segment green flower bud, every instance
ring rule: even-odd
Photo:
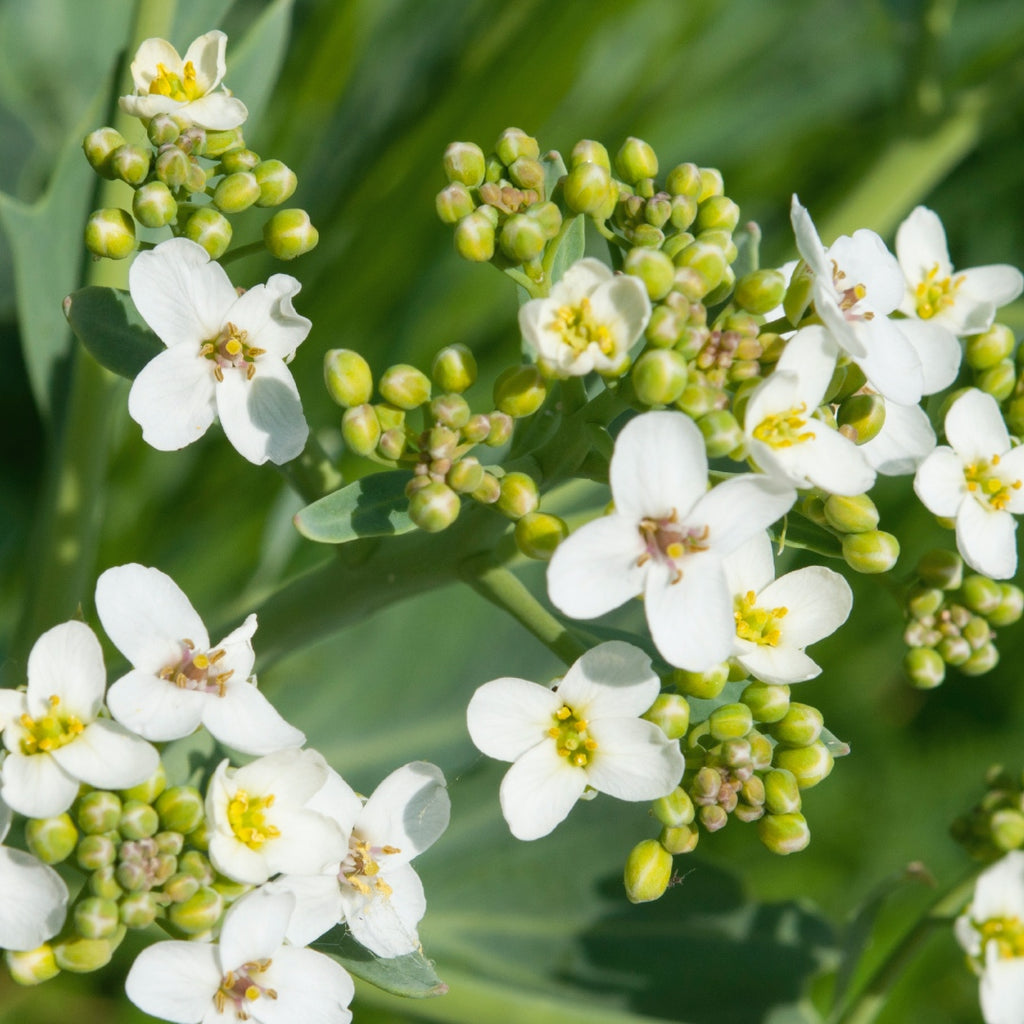
[[[776,768],[766,773],[763,779],[764,791],[764,806],[770,814],[778,815],[794,813],[800,810],[802,804],[799,784],[793,773],[784,769]]]
[[[217,186],[212,197],[214,205],[224,213],[233,214],[239,213],[254,205],[260,197],[261,190],[255,175],[251,172],[237,172],[223,177]]]
[[[906,605],[911,616],[918,620],[928,619],[937,613],[945,600],[945,592],[939,588],[917,586],[908,593]]]
[[[166,880],[162,888],[163,895],[172,902],[177,903],[184,902],[189,899],[198,891],[201,886],[200,880],[193,875],[186,872],[178,872]]]
[[[261,162],[259,155],[249,149],[243,147],[225,151],[221,156],[221,166],[226,174],[252,171]]]
[[[884,531],[871,530],[863,533],[848,534],[842,538],[842,548],[843,556],[849,566],[858,572],[872,574],[886,572],[893,568],[899,556],[899,543],[896,537]]]
[[[89,877],[88,886],[90,892],[95,896],[106,899],[118,900],[123,894],[124,890],[117,880],[115,866],[111,864],[95,870]]]
[[[569,166],[574,167],[584,163],[595,163],[610,171],[611,165],[609,155],[605,146],[596,140],[582,139],[575,144],[570,154]]]
[[[169,188],[162,181],[152,181],[140,187],[133,197],[133,212],[137,221],[146,227],[161,228],[172,222],[177,214],[177,204]]]
[[[625,140],[615,156],[615,166],[618,176],[630,184],[634,184],[644,179],[656,178],[658,170],[658,159],[652,147],[644,140],[631,136]]]
[[[638,399],[642,404],[650,406],[660,406],[671,405],[681,397],[686,386],[688,374],[687,361],[680,353],[670,348],[657,348],[646,351],[638,358],[631,371],[631,380]]]
[[[76,857],[78,865],[84,870],[89,872],[113,864],[117,855],[117,847],[113,839],[107,835],[92,834],[84,836],[79,842],[76,849]]]
[[[153,894],[149,892],[134,892],[125,897],[121,902],[119,907],[120,919],[126,927],[134,929],[146,928],[153,923],[157,916],[158,906]]]
[[[712,410],[696,421],[703,436],[708,457],[715,458],[727,455],[743,445],[744,433],[735,417],[728,409]]]
[[[476,458],[470,456],[466,456],[453,464],[445,478],[445,482],[455,491],[460,494],[471,494],[479,488],[483,481],[484,469]]]
[[[566,205],[571,212],[602,219],[606,217],[617,193],[612,182],[608,168],[598,163],[579,163],[568,172],[563,184],[563,197]]]
[[[426,532],[438,532],[445,529],[454,522],[460,511],[460,497],[444,483],[430,482],[409,497],[409,517],[418,527]]]
[[[647,200],[644,206],[644,217],[647,224],[660,229],[669,221],[672,211],[672,203],[670,197],[665,193],[659,193]]]
[[[488,447],[497,447],[509,442],[514,430],[514,422],[512,416],[505,412],[495,411],[488,415],[489,429],[484,442]]]
[[[729,662],[724,662],[704,673],[675,668],[672,674],[672,683],[681,694],[699,699],[713,699],[721,693],[729,679]]]
[[[158,148],[166,145],[175,143],[181,134],[181,127],[171,114],[158,114],[152,118],[147,126],[147,136],[152,145]]]
[[[341,425],[342,436],[348,449],[357,455],[368,456],[376,449],[381,439],[381,427],[373,405],[364,404],[347,409],[343,415]]]
[[[544,167],[538,159],[524,156],[516,159],[508,167],[508,175],[514,186],[524,190],[531,190],[539,194],[543,193],[545,178]]]
[[[54,955],[53,947],[48,943],[29,951],[5,951],[4,956],[6,965],[13,981],[21,986],[33,986],[48,981],[61,972]]]
[[[209,207],[204,207],[191,214],[185,224],[183,235],[205,248],[212,260],[217,260],[226,252],[232,238],[232,228],[230,222],[219,212]]]
[[[569,534],[568,525],[560,518],[550,514],[535,511],[527,513],[516,521],[514,531],[514,539],[519,550],[527,557],[539,560],[549,560],[558,546]]]
[[[93,939],[76,937],[55,943],[53,948],[56,965],[62,970],[74,973],[88,973],[101,969],[109,963],[113,953],[113,942],[109,939]]]
[[[689,704],[685,697],[679,694],[662,693],[658,696],[650,708],[646,711],[642,717],[658,726],[669,739],[678,739],[684,736],[688,730],[690,718],[690,709]]]
[[[470,419],[471,413],[469,403],[458,393],[447,393],[434,398],[431,403],[431,415],[437,423],[454,431],[459,431],[467,425]]]
[[[198,850],[188,850],[179,859],[179,867],[182,872],[189,874],[198,879],[201,885],[211,885],[214,876],[214,872],[208,858]]]
[[[111,937],[116,933],[120,918],[117,903],[112,900],[90,897],[79,903],[74,910],[74,923],[78,934],[87,939],[102,939]]]
[[[539,226],[546,240],[553,239],[558,233],[562,225],[562,213],[554,202],[543,202],[534,205],[525,211],[525,215],[535,221]]]
[[[664,305],[658,305],[653,311],[645,332],[645,338],[650,345],[659,348],[672,348],[680,339],[685,322],[678,312]]]
[[[726,231],[730,234],[734,231],[738,223],[740,215],[740,208],[734,201],[723,195],[713,195],[699,202],[695,223],[697,233],[712,230]],[[779,300],[781,298],[785,287],[779,287]],[[768,309],[774,308],[770,305]]]
[[[122,259],[130,255],[136,247],[135,223],[132,217],[127,211],[117,208],[109,208],[93,211],[87,222],[84,235],[85,246],[95,256],[113,259]]]
[[[449,181],[471,187],[476,187],[483,183],[486,170],[486,160],[482,149],[474,143],[466,142],[452,142],[446,148],[443,158],[444,173]]]
[[[976,380],[977,387],[990,394],[1000,403],[1006,400],[1013,394],[1017,381],[1016,369],[1012,360],[1004,359],[993,366],[979,373]]]
[[[29,851],[40,860],[47,864],[57,864],[66,859],[75,848],[78,838],[78,832],[71,818],[66,812],[57,816],[41,819],[28,819],[25,826],[25,837]]]
[[[175,786],[164,790],[155,800],[155,809],[159,817],[160,828],[170,831],[185,834],[192,832],[204,818],[204,800],[198,789],[188,786]]]
[[[526,263],[542,254],[546,240],[544,232],[536,220],[523,214],[515,214],[507,219],[502,227],[499,239],[499,245],[503,254],[510,260],[517,263]]]
[[[188,165],[186,178],[183,186],[190,192],[195,193],[201,193],[205,191],[207,180],[206,173],[196,160],[190,159]]]
[[[786,288],[785,278],[780,271],[772,269],[759,269],[751,272],[738,279],[733,298],[739,307],[753,314],[762,315],[766,314],[781,304]]]
[[[431,386],[429,378],[417,368],[407,364],[395,364],[384,371],[379,381],[378,386],[381,395],[385,401],[403,410],[413,410],[430,400]]]
[[[695,272],[698,276],[701,286],[698,294],[683,293],[692,299],[700,299],[712,292],[725,279],[728,266],[725,254],[720,247],[705,241],[698,240],[685,247],[674,258],[675,266]]]
[[[805,849],[810,841],[810,832],[805,818],[799,813],[776,814],[768,813],[758,820],[758,834],[761,841],[771,852],[781,855],[787,855]]]
[[[475,262],[487,262],[493,257],[495,245],[495,227],[487,213],[480,207],[457,222],[454,233],[454,242],[456,250],[462,258]]]
[[[1024,816],[1018,808],[1003,808],[993,812],[989,820],[990,833],[994,845],[1003,852],[1019,849],[1024,845]]]
[[[973,616],[962,629],[961,634],[968,642],[973,650],[977,650],[993,639],[995,635],[990,626],[988,620],[981,616]]]
[[[480,485],[472,494],[473,499],[483,504],[489,505],[496,503],[500,496],[500,482],[492,473],[485,471],[483,478]]]
[[[673,855],[687,854],[695,849],[699,839],[699,832],[697,828],[689,825],[683,825],[675,827],[665,827],[659,835],[659,842],[666,851]]]
[[[753,681],[743,691],[740,699],[750,710],[754,720],[761,723],[774,723],[780,721],[786,714],[790,705],[790,687],[786,685],[769,684],[759,681]]]
[[[134,187],[141,185],[146,179],[150,171],[151,157],[149,151],[133,145],[125,144],[114,150],[109,156],[108,167],[115,177]]]
[[[700,822],[708,832],[716,832],[725,827],[728,823],[729,812],[723,807],[717,804],[714,804],[701,807],[698,813]]]
[[[151,805],[133,800],[125,802],[118,830],[125,839],[134,840],[151,837],[160,829],[160,820],[157,812]]]
[[[678,828],[692,823],[695,815],[695,809],[689,794],[681,787],[677,787],[671,793],[653,802],[651,808],[654,815],[663,825],[669,828]]]
[[[219,921],[224,909],[224,898],[218,891],[210,886],[203,886],[192,896],[180,903],[172,903],[167,910],[168,917],[175,926],[187,935],[198,935],[214,927]]]
[[[876,530],[879,520],[878,510],[870,497],[866,493],[855,496],[830,495],[825,501],[824,514],[828,524],[838,531],[845,534],[853,534]]]
[[[529,513],[535,512],[539,504],[539,492],[536,484],[530,476],[521,472],[509,472],[500,481],[501,492],[496,505],[499,510],[511,519],[516,520]]]
[[[385,459],[398,460],[406,450],[408,438],[405,429],[401,427],[395,427],[382,431],[377,448],[379,454]],[[343,417],[343,435],[345,424],[345,417]],[[346,413],[347,417],[351,410]]]
[[[720,745],[717,751],[717,763],[733,769],[748,767],[751,762],[751,748],[744,737],[732,737],[724,740]],[[726,705],[731,708],[737,705]],[[711,724],[709,720],[709,728]]]
[[[472,414],[460,433],[464,442],[471,444],[487,441],[491,431],[491,424],[490,417],[484,414]],[[503,414],[498,414],[504,419],[511,420]]]
[[[715,168],[700,168],[700,191],[697,196],[698,202],[702,202],[711,196],[722,195],[724,191],[724,180],[720,171]]]
[[[238,127],[233,129],[220,131],[207,131],[204,151],[204,155],[212,159],[221,157],[230,150],[244,149],[244,139],[242,129]],[[240,168],[244,171],[252,168]]]
[[[1007,427],[1012,434],[1019,436],[1024,435],[1024,396],[1011,399],[1003,413]]]
[[[346,349],[331,349],[324,355],[324,379],[329,396],[344,409],[368,403],[373,390],[373,379],[371,369],[365,358],[355,351]]]
[[[110,158],[115,151],[125,144],[125,140],[121,134],[111,127],[104,127],[95,130],[86,135],[83,141],[83,150],[88,161],[94,170],[104,178],[113,179],[115,174],[110,164]]]
[[[660,249],[665,239],[664,233],[658,228],[646,223],[642,223],[633,226],[626,231],[627,238],[636,246],[648,247],[652,249]]]
[[[139,863],[133,860],[120,862],[114,871],[114,879],[123,889],[129,892],[143,891],[148,888],[150,880],[146,869]]]
[[[176,145],[167,145],[161,149],[157,156],[154,167],[154,171],[158,179],[172,189],[183,187],[189,176],[190,162],[186,153]]]
[[[933,549],[925,554],[919,561],[916,570],[918,575],[926,585],[940,588],[944,590],[953,590],[961,587],[963,576],[963,561],[956,552],[943,549]]]
[[[885,422],[885,401],[881,396],[872,394],[858,394],[845,399],[839,407],[836,418],[843,434],[860,446],[877,436]]]
[[[262,208],[277,206],[286,201],[293,195],[297,187],[297,175],[280,160],[273,159],[259,162],[252,172],[259,188],[259,195],[254,204]]]
[[[180,833],[176,831],[161,831],[154,838],[160,852],[164,854],[170,854],[176,857],[182,852],[184,845],[184,836]]]
[[[654,302],[661,300],[671,291],[676,268],[670,257],[661,251],[647,248],[632,248],[627,255],[623,267],[626,273],[639,278],[644,284],[650,298]]]
[[[1002,598],[999,605],[994,609],[988,612],[987,617],[990,625],[994,627],[1002,627],[1013,624],[1019,620],[1024,612],[1024,591],[1012,584],[1006,583],[999,583]]]
[[[965,605],[972,611],[978,614],[986,616],[997,609],[1003,600],[1003,593],[999,583],[979,574],[971,574],[963,580],[960,597]]]
[[[972,649],[967,640],[960,636],[946,636],[941,640],[936,649],[941,658],[948,664],[956,667],[964,664],[972,656]]]
[[[716,708],[708,718],[711,735],[718,741],[741,738],[747,735],[753,724],[753,720],[750,708],[742,703],[731,703]]]
[[[477,365],[472,353],[465,345],[455,344],[441,349],[434,357],[431,373],[434,382],[441,391],[460,394],[466,390],[475,382],[477,375]]]
[[[476,203],[466,186],[456,182],[447,186],[438,193],[435,199],[435,209],[440,220],[447,225],[455,224],[473,212],[476,207]]]
[[[268,250],[276,259],[291,260],[312,250],[318,243],[318,231],[311,223],[308,213],[304,210],[295,208],[280,210],[272,216],[263,229],[263,239]]]
[[[498,410],[514,418],[523,418],[537,411],[543,403],[547,394],[547,384],[537,367],[532,365],[521,365],[507,369],[501,373],[495,381],[493,391],[494,403]]]
[[[823,716],[817,708],[797,702],[791,702],[789,708],[784,716],[770,727],[770,732],[781,745],[793,747],[806,747],[818,740],[823,727]]]
[[[145,803],[152,803],[165,790],[167,783],[166,771],[161,760],[152,776],[141,783],[128,789],[119,790],[119,795],[122,801],[136,800]]]
[[[834,763],[833,756],[821,741],[817,741],[808,746],[798,747],[777,747],[774,752],[773,760],[776,767],[790,771],[795,777],[800,788],[805,789],[813,787],[829,775]]]
[[[1012,355],[1015,344],[1015,339],[1012,331],[1003,324],[995,323],[985,332],[970,336],[965,340],[965,361],[974,371],[982,371],[990,369]]]
[[[495,145],[495,152],[503,164],[507,167],[521,157],[525,157],[535,159],[539,157],[539,145],[537,140],[518,128],[511,127],[504,130],[499,137]]]
[[[919,689],[931,689],[942,683],[945,676],[945,665],[943,659],[939,653],[931,648],[925,647],[913,647],[906,652],[903,659],[904,670],[911,684]]]
[[[750,748],[750,758],[752,767],[759,772],[765,770],[771,766],[774,748],[767,736],[753,728],[745,739]]]
[[[630,853],[627,859],[624,872],[624,883],[627,897],[631,903],[641,903],[656,900],[666,891],[672,876],[672,855],[655,839],[646,839],[637,844]]]
[[[994,644],[988,643],[972,653],[968,659],[958,666],[961,673],[970,676],[978,676],[990,672],[999,662],[999,653]]]
[[[183,129],[177,141],[177,145],[187,154],[194,158],[205,155],[206,151],[206,130],[195,124],[187,124]]]

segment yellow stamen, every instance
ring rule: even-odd
[[[589,298],[583,297],[577,306],[562,306],[556,311],[555,318],[548,326],[562,337],[565,344],[578,354],[583,352],[591,345],[596,345],[604,355],[611,355],[615,349],[615,341],[608,326],[595,320]]]
[[[587,732],[589,723],[585,718],[578,716],[568,705],[564,705],[553,714],[555,725],[548,730],[548,734],[555,742],[558,755],[565,758],[571,764],[578,767],[585,767],[589,764],[593,752],[597,750],[598,744]]]
[[[784,606],[769,609],[757,605],[755,592],[751,590],[742,595],[736,597],[734,614],[736,625],[736,633],[739,638],[764,646],[777,647],[781,640],[780,620],[788,614],[788,608]]]
[[[273,805],[275,799],[273,793],[263,797],[251,797],[245,790],[238,790],[229,803],[228,810],[228,822],[233,832],[240,841],[254,851],[259,851],[267,841],[280,836],[280,829],[266,821],[265,811]]]
[[[956,294],[964,280],[963,275],[938,279],[939,266],[936,262],[925,274],[924,279],[917,284],[914,290],[915,305],[917,314],[921,319],[929,319],[954,305]]]
[[[752,436],[773,448],[787,448],[813,439],[813,432],[804,429],[807,424],[806,414],[807,410],[806,402],[785,412],[770,414],[755,427]]]

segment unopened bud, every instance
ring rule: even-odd
[[[185,224],[183,235],[205,248],[212,260],[217,260],[226,252],[232,237],[232,228],[230,222],[219,212],[209,207],[204,207],[191,214]]]
[[[432,364],[431,373],[434,382],[441,391],[460,394],[466,390],[475,382],[477,374],[477,365],[472,353],[465,345],[455,344],[441,349],[435,356]]]
[[[493,391],[494,402],[498,410],[515,418],[521,418],[532,414],[540,408],[547,396],[547,384],[537,367],[532,365],[523,365],[509,368],[502,372],[495,381]]]
[[[764,792],[764,805],[767,811],[773,815],[793,813],[800,810],[802,802],[798,782],[792,772],[780,768],[776,768],[767,772],[763,778]]]
[[[700,299],[712,292],[725,279],[728,266],[724,252],[720,247],[705,241],[698,240],[685,247],[674,258],[674,262],[677,267],[694,272],[700,280],[699,294],[683,292],[692,300]]]
[[[263,228],[263,239],[268,250],[275,258],[283,260],[292,260],[312,250],[317,245],[319,236],[316,228],[312,224],[308,214],[304,209],[291,208],[277,211]]]
[[[725,231],[731,234],[735,229],[738,223],[740,215],[739,206],[731,199],[723,195],[713,195],[699,202],[695,224],[695,233],[711,230]],[[779,288],[779,299],[784,289]]]
[[[484,469],[477,459],[471,456],[467,456],[454,463],[446,474],[445,481],[454,491],[460,494],[471,494],[478,489],[483,480]]]
[[[644,713],[642,717],[658,726],[669,739],[678,739],[684,736],[689,728],[690,714],[690,706],[685,697],[679,694],[663,693],[658,696],[650,708]]]
[[[1005,324],[995,323],[985,332],[969,336],[965,341],[965,360],[970,367],[977,371],[988,370],[1012,355],[1015,344],[1015,339],[1012,331]]]
[[[496,503],[500,496],[500,483],[497,477],[492,473],[485,471],[480,485],[472,494],[473,499],[483,504],[488,505]]]
[[[644,140],[631,136],[625,140],[615,156],[615,169],[620,178],[632,185],[644,179],[655,178],[658,171],[658,160],[654,149]]]
[[[700,171],[700,191],[698,195],[698,201],[703,201],[711,196],[724,194],[724,181],[722,173],[716,168],[702,167]]]
[[[514,420],[507,412],[495,411],[488,416],[489,428],[488,433],[483,442],[490,447],[497,447],[509,442],[514,430]]]
[[[169,854],[176,857],[182,852],[184,845],[184,838],[182,834],[176,831],[161,831],[154,838],[158,848],[161,854]]]
[[[691,852],[696,848],[699,838],[699,830],[695,827],[688,824],[674,827],[664,827],[659,836],[659,842],[666,851],[673,855],[683,855]]]
[[[1024,845],[1024,815],[1017,808],[1004,808],[994,811],[989,820],[989,825],[992,841],[998,849],[1004,852],[1019,849]]]
[[[583,163],[595,163],[609,170],[611,166],[609,155],[605,146],[596,140],[583,139],[578,141],[574,146],[570,154],[569,166],[574,167]]]
[[[511,519],[516,520],[529,513],[535,512],[539,504],[539,495],[537,485],[529,475],[521,472],[510,472],[501,478],[501,492],[496,505],[499,510]]]
[[[335,402],[344,408],[349,408],[369,402],[373,389],[373,379],[370,366],[363,356],[353,350],[343,349],[331,349],[324,355],[324,379],[328,393]]]
[[[483,209],[477,209],[458,221],[454,233],[454,242],[456,250],[461,257],[473,262],[487,262],[493,257],[495,246],[495,228],[490,218]]]
[[[999,402],[1003,402],[1013,394],[1017,381],[1016,369],[1012,360],[1004,359],[993,366],[979,373],[976,380],[976,386],[983,391],[991,395]]]
[[[379,380],[378,387],[381,395],[385,401],[403,410],[413,410],[430,400],[431,384],[429,379],[423,372],[408,364],[395,364],[384,371]]]
[[[56,965],[62,970],[74,973],[89,973],[105,967],[109,962],[113,953],[113,942],[109,939],[93,939],[77,937],[55,943],[53,948]]]
[[[385,459],[396,460],[400,458],[406,449],[408,441],[407,433],[403,427],[393,427],[385,430],[381,433],[377,448],[379,454]],[[345,433],[345,417],[343,417],[343,436]],[[346,414],[347,417],[353,410],[349,410]]]
[[[767,736],[753,728],[745,739],[750,748],[750,759],[752,767],[759,772],[765,770],[771,765],[774,748]]]
[[[89,939],[102,939],[111,937],[116,933],[120,918],[117,903],[112,900],[90,897],[77,904],[74,911],[74,921],[77,932],[83,937]]]
[[[742,703],[731,703],[716,708],[711,714],[708,720],[712,737],[719,741],[742,738],[749,732],[753,724],[751,709]]]
[[[443,158],[444,172],[449,181],[472,187],[480,185],[484,180],[486,165],[485,155],[480,147],[471,142],[452,142],[445,150]]]
[[[90,872],[114,863],[117,855],[117,847],[110,836],[94,834],[82,837],[76,848],[76,857],[78,865],[84,870]]]
[[[685,327],[685,319],[676,311],[665,305],[655,306],[645,331],[645,338],[650,345],[659,348],[673,348],[679,340]]]
[[[514,529],[514,536],[517,547],[527,557],[539,560],[549,560],[558,546],[569,534],[568,525],[559,517],[546,513],[534,511],[527,513],[517,520]]]
[[[887,572],[895,565],[899,555],[899,541],[890,533],[874,530],[861,533],[846,534],[842,539],[843,556],[849,566],[859,573],[873,574]]]
[[[123,895],[124,889],[116,879],[116,869],[112,863],[93,871],[88,880],[89,891],[94,895],[101,898],[117,900]]]
[[[151,157],[149,151],[133,145],[126,144],[119,147],[110,154],[108,165],[114,176],[134,187],[141,185],[146,179],[150,171]]]
[[[769,730],[780,744],[793,747],[807,747],[818,739],[823,727],[823,716],[817,708],[797,702],[791,702],[786,714],[777,722],[773,724]]]
[[[214,875],[213,869],[208,858],[202,853],[197,850],[188,850],[179,859],[179,867],[182,872],[189,874],[198,879],[202,885],[208,885],[212,882]]]
[[[189,176],[190,162],[186,153],[176,145],[167,145],[160,149],[155,162],[154,170],[158,179],[166,184],[169,188],[174,189],[184,186]]]
[[[689,794],[681,787],[677,787],[671,793],[653,802],[651,808],[654,815],[665,827],[674,828],[691,824],[695,815],[695,809]]]
[[[922,556],[917,565],[917,574],[926,585],[940,588],[944,590],[952,590],[960,587],[963,579],[963,561],[956,552],[943,549],[934,549]]]
[[[979,574],[971,574],[964,579],[961,590],[961,598],[967,607],[978,614],[986,616],[997,609],[1002,601],[1003,594],[999,583]]]
[[[185,872],[178,872],[166,880],[162,888],[163,895],[172,902],[177,903],[184,902],[189,899],[198,891],[201,886],[200,880],[193,875]]]
[[[348,449],[358,455],[367,456],[376,449],[381,439],[381,426],[373,406],[368,404],[363,404],[347,409],[343,415],[341,425],[342,436]]]
[[[781,855],[787,855],[805,849],[810,841],[810,832],[805,818],[799,813],[774,814],[770,812],[759,819],[757,824],[760,841],[772,852]]]
[[[457,223],[463,218],[469,215],[477,206],[467,187],[457,182],[453,182],[437,193],[435,200],[435,207],[438,217],[443,223],[451,225]]]
[[[181,134],[181,127],[172,115],[166,113],[154,115],[147,126],[147,136],[152,145],[158,148],[165,145],[175,143]]]
[[[699,699],[713,699],[721,693],[729,679],[729,665],[726,661],[705,672],[694,672],[678,668],[673,671],[672,680],[677,690],[682,694]]]
[[[703,805],[698,812],[700,822],[708,832],[716,832],[728,825],[729,811],[719,804]],[[731,797],[731,801],[735,807],[735,796],[730,789],[727,794]]]
[[[543,252],[546,239],[540,224],[534,219],[524,214],[515,214],[507,219],[502,227],[499,239],[499,243],[502,253],[510,260],[517,263],[524,263],[534,259]]]
[[[244,147],[230,149],[221,154],[221,166],[226,174],[252,171],[261,161],[257,153]]]
[[[426,532],[439,532],[450,526],[456,519],[460,510],[459,496],[445,483],[431,482],[414,492],[409,498],[409,517],[418,527]]]
[[[113,259],[124,259],[135,250],[136,241],[134,220],[128,212],[119,208],[108,208],[95,211],[90,215],[85,228],[84,241],[86,248],[95,256]]]
[[[773,758],[776,767],[790,771],[796,778],[800,789],[812,788],[829,775],[833,767],[834,761],[832,755],[821,741],[817,741],[808,746],[798,747],[776,747]]]
[[[557,235],[562,225],[562,214],[558,207],[555,203],[549,201],[535,204],[525,211],[525,215],[533,220],[538,224],[545,239],[550,240]]]
[[[137,801],[127,801],[124,805],[118,829],[120,833],[125,839],[134,840],[151,837],[159,830],[160,824],[158,813],[151,805]]]
[[[741,701],[750,708],[754,720],[760,723],[774,723],[779,721],[786,715],[790,705],[790,687],[786,685],[769,684],[759,681],[753,681],[741,693]]]
[[[708,458],[722,457],[734,451],[743,444],[744,434],[735,416],[728,409],[716,409],[697,419],[697,425],[703,435]]]
[[[929,619],[939,611],[945,599],[944,591],[936,587],[927,587],[919,586],[913,588],[908,594],[906,604],[907,610],[913,618],[923,621]]]
[[[213,202],[219,210],[229,214],[239,213],[254,205],[260,197],[261,193],[259,184],[253,172],[238,172],[225,176],[218,184],[213,195]]]
[[[945,636],[936,648],[937,652],[946,663],[955,667],[963,665],[972,655],[972,648],[966,639],[959,635]]]
[[[146,227],[153,228],[163,227],[173,221],[177,214],[177,204],[169,188],[162,181],[152,181],[138,189],[133,197],[133,212],[137,221]]]
[[[240,126],[230,130],[214,131],[207,130],[204,151],[204,155],[212,159],[221,157],[229,151],[244,148],[244,138]],[[246,170],[252,168],[240,168]]]
[[[134,892],[125,897],[121,902],[119,908],[120,919],[126,927],[134,929],[146,928],[153,923],[157,915],[158,905],[152,893],[148,892]]]
[[[494,148],[499,159],[507,167],[522,157],[536,159],[539,155],[539,146],[538,141],[519,128],[511,127],[504,130],[499,137]]]
[[[572,212],[594,217],[607,214],[610,210],[616,194],[608,168],[598,163],[579,163],[570,170],[563,184],[563,195],[566,205]]]
[[[202,796],[196,788],[188,786],[175,786],[164,790],[155,801],[155,809],[159,817],[160,826],[165,830],[186,834],[192,832],[204,818],[204,804]]]
[[[259,193],[254,205],[264,208],[277,206],[286,201],[293,195],[297,186],[297,175],[280,160],[273,159],[260,162],[251,172],[258,186]]]
[[[644,352],[637,360],[631,371],[631,380],[638,399],[642,403],[651,407],[670,405],[679,399],[686,388],[688,377],[687,360],[678,352],[670,348],[655,348]]]
[[[71,818],[66,812],[57,816],[41,819],[29,819],[25,826],[25,837],[29,851],[46,864],[57,864],[66,859],[75,848],[78,838],[78,832]]]
[[[928,647],[913,647],[906,652],[903,659],[904,670],[911,684],[919,689],[931,689],[941,684],[945,677],[945,664],[941,655],[933,649]]]
[[[466,426],[469,421],[471,414],[470,406],[462,395],[455,393],[446,393],[434,398],[431,403],[431,415],[438,424],[454,431],[459,431]]]
[[[60,973],[52,946],[48,943],[29,951],[13,951],[9,950],[4,953],[5,963],[13,981],[21,986],[33,986],[48,981]]]
[[[672,855],[655,839],[646,839],[637,844],[630,853],[627,859],[624,872],[624,882],[627,898],[633,903],[641,903],[656,900],[666,891],[672,876]]]
[[[623,267],[626,273],[639,278],[644,284],[650,299],[656,302],[665,297],[672,289],[675,271],[675,267],[670,257],[660,250],[636,247],[628,251]]]
[[[987,617],[991,627],[1002,627],[1013,624],[1019,620],[1024,612],[1024,590],[1010,583],[1000,583],[1001,600],[998,606],[987,613]]]
[[[885,401],[881,396],[872,394],[857,394],[844,400],[838,409],[836,418],[842,434],[846,436],[856,444],[861,445],[875,438],[881,430],[885,421]]]
[[[780,271],[773,269],[759,269],[745,275],[737,280],[733,299],[740,308],[757,315],[767,314],[781,304],[786,288],[786,279]]]
[[[516,187],[525,190],[531,190],[536,193],[542,194],[545,180],[544,165],[537,159],[524,156],[516,159],[508,167],[508,177]]]
[[[91,132],[83,139],[83,150],[88,161],[94,170],[104,178],[113,179],[115,174],[110,164],[111,155],[125,144],[125,139],[121,134],[111,127],[102,127]]]
[[[968,659],[958,666],[961,673],[970,676],[978,676],[989,672],[999,663],[999,650],[990,642],[975,650]]]
[[[966,639],[973,649],[977,650],[994,638],[994,634],[987,619],[980,616],[973,616],[961,630],[961,635]]]
[[[879,520],[879,513],[872,499],[866,494],[853,496],[831,495],[825,500],[824,513],[827,523],[838,531],[845,534],[861,533],[876,530]]]
[[[192,896],[180,903],[172,903],[167,910],[167,916],[174,925],[187,935],[198,935],[214,927],[219,920],[224,908],[224,900],[221,894],[210,886],[203,886]]]
[[[166,771],[162,761],[159,761],[155,772],[147,779],[135,786],[125,789],[119,790],[118,794],[122,801],[134,800],[152,804],[165,789],[167,784]]]

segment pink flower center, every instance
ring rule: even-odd
[[[846,274],[839,267],[835,260],[832,260],[833,274],[833,284],[838,294],[838,305],[847,321],[871,321],[874,317],[874,313],[870,311],[859,311],[856,307],[866,296],[868,289],[861,283],[851,285],[846,282]]]
[[[683,576],[683,564],[687,555],[708,549],[709,526],[687,528],[679,526],[677,513],[674,509],[669,517],[641,519],[639,530],[645,544],[645,550],[638,560],[636,565],[641,566],[652,559],[668,565],[672,571],[671,583],[677,583]]]
[[[181,641],[181,656],[178,661],[164,667],[158,674],[159,678],[168,680],[180,688],[215,694],[223,697],[226,691],[225,684],[233,674],[233,670],[218,671],[217,665],[225,656],[225,652],[222,648],[207,652],[199,652],[195,650],[195,644],[187,637]]]
[[[348,855],[341,864],[338,877],[340,883],[350,886],[367,897],[372,896],[374,892],[383,897],[390,896],[393,890],[383,878],[378,877],[381,867],[379,862],[382,857],[399,853],[401,849],[389,845],[375,846],[353,835],[351,839]]]
[[[251,1016],[248,1010],[249,1005],[261,997],[273,1000],[279,998],[275,989],[259,984],[258,978],[272,965],[270,959],[248,962],[235,970],[227,972],[222,978],[220,987],[213,998],[218,1013],[222,1013],[228,1004],[233,1005],[237,1020],[249,1020]]]
[[[241,369],[245,372],[247,379],[252,379],[256,371],[255,360],[267,351],[247,343],[248,332],[228,321],[217,337],[207,341],[200,347],[200,354],[214,363],[213,372],[218,382],[223,381],[225,368]]]

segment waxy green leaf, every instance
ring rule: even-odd
[[[389,959],[378,957],[354,940],[344,925],[339,925],[311,944],[312,948],[332,956],[354,976],[370,983],[387,992],[409,998],[422,998],[446,994],[448,987],[437,975],[431,962],[419,951]]]
[[[165,350],[165,346],[147,326],[133,304],[127,292],[99,286],[87,286],[66,297],[63,304],[64,313],[76,336],[99,363],[116,374],[132,380],[150,360]]]
[[[408,500],[405,494],[405,486],[409,479],[409,472],[398,470],[371,475],[348,485],[303,508],[294,518],[295,526],[304,537],[320,543],[341,544],[361,538],[408,533],[415,528],[408,514]]]

